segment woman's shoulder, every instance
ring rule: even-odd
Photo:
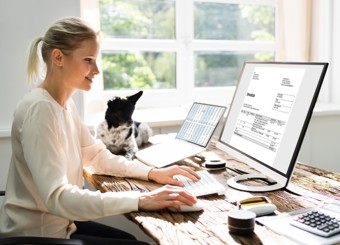
[[[46,90],[39,88],[34,88],[30,90],[29,90],[18,103],[18,107],[25,107],[27,108],[33,106],[57,106],[59,105],[49,94]]]
[[[32,111],[36,113],[40,111],[53,111],[57,110],[57,106],[54,103],[52,99],[47,96],[44,90],[37,88],[33,89],[32,89],[25,94],[16,106],[15,113],[16,116],[20,115],[24,116],[22,115],[32,114]]]

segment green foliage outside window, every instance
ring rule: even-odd
[[[194,39],[223,40],[240,40],[273,41],[275,30],[275,9],[269,6],[229,4],[202,2],[196,2],[194,6]],[[175,0],[100,0],[101,29],[105,38],[162,39],[175,39]],[[176,54],[168,52],[146,52],[104,51],[102,63],[104,72],[104,89],[153,89],[176,88]],[[195,52],[195,86],[201,87],[208,86],[234,86],[244,60],[273,60],[273,53],[242,53],[214,52]]]
[[[155,82],[155,77],[150,68],[147,64],[144,58],[136,55],[132,53],[120,53],[112,55],[103,54],[103,55],[104,87],[117,89],[124,88],[148,88],[152,87]]]
[[[124,89],[128,88],[135,89],[148,89],[171,88],[175,87],[175,60],[174,55],[167,53],[143,52],[144,53],[136,52],[134,53],[124,52],[118,53],[105,53],[102,55],[103,65],[104,87],[107,89]]]

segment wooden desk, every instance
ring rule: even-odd
[[[287,212],[298,209],[319,205],[323,202],[333,201],[336,200],[340,201],[340,174],[331,172],[300,163],[298,163],[295,170],[290,184],[288,190],[284,190],[262,193],[250,193],[238,191],[227,187],[226,196],[220,196],[215,195],[199,198],[209,206],[205,211],[189,213],[172,213],[166,210],[155,212],[134,212],[126,214],[126,217],[136,223],[159,244],[167,245],[211,244],[215,245],[222,244],[294,244],[292,241],[275,233],[263,226],[256,224],[254,234],[250,236],[239,236],[228,233],[227,218],[227,212],[232,209],[235,209],[235,201],[241,198],[245,198],[254,195],[266,195],[278,208],[277,213],[282,212]],[[95,188],[103,192],[110,191],[120,191],[135,190],[148,191],[159,187],[160,185],[150,182],[132,179],[107,176],[93,175],[84,170],[84,175],[88,182],[92,184]],[[213,151],[228,161],[227,166],[233,168],[241,169],[247,172],[254,172],[247,165],[234,159],[215,147],[216,140],[213,139],[208,149]],[[227,186],[226,182],[228,178],[235,175],[234,171],[226,170],[220,170],[212,173],[219,181]],[[183,161],[178,164],[185,164]]]

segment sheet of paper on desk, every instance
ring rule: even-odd
[[[311,233],[295,227],[290,224],[291,217],[290,213],[283,213],[276,216],[264,216],[256,219],[256,221],[262,224],[275,232],[279,234],[287,237],[297,243],[305,245],[305,244],[314,245],[327,245],[334,244],[340,241],[340,234],[335,235],[327,238],[315,235]]]

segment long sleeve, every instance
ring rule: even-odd
[[[64,111],[45,91],[39,89],[31,92],[16,109],[12,130],[12,136],[13,154],[9,171],[6,196],[0,215],[0,233],[6,235],[30,235],[64,237],[68,237],[73,230],[69,228],[73,220],[89,220],[111,215],[134,211],[138,209],[139,192],[102,193],[83,189],[83,165],[92,167],[100,173],[122,176],[127,175],[133,177],[147,178],[149,168],[138,162],[129,162],[122,158],[110,154],[100,142],[96,142],[80,121],[77,112],[73,106]]]

